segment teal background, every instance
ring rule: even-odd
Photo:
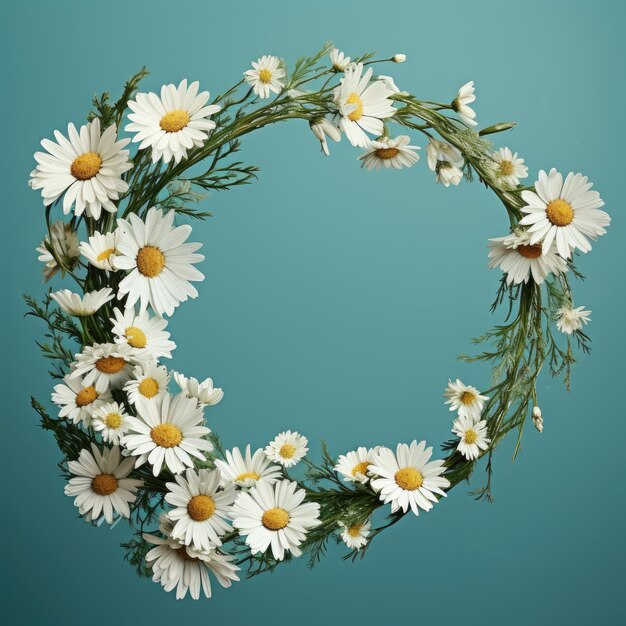
[[[9,624],[213,623],[236,624],[450,624],[617,624],[624,593],[624,385],[623,195],[624,7],[615,1],[524,2],[296,2],[229,3],[109,0],[105,2],[13,2],[3,8],[3,86],[2,319],[5,372],[2,437],[3,615]],[[116,96],[124,80],[144,63],[151,69],[144,90],[189,77],[214,93],[227,89],[259,54],[277,54],[289,60],[314,52],[328,39],[353,56],[366,51],[407,54],[408,62],[383,68],[403,88],[427,99],[450,100],[463,82],[476,80],[481,125],[515,119],[519,129],[494,139],[521,152],[534,176],[540,168],[581,171],[593,180],[614,220],[608,232],[578,264],[589,280],[575,286],[576,302],[592,310],[593,353],[574,368],[572,394],[545,374],[539,388],[546,429],[541,437],[529,426],[519,458],[511,464],[512,441],[501,446],[496,455],[495,504],[477,503],[466,492],[482,484],[482,470],[429,514],[407,519],[380,537],[363,562],[343,563],[336,547],[313,572],[301,561],[225,590],[215,584],[212,600],[179,602],[149,581],[138,580],[117,546],[127,535],[125,527],[95,529],[78,520],[55,466],[60,457],[50,436],[43,433],[27,403],[30,393],[46,401],[52,385],[34,342],[44,330],[35,320],[23,319],[22,292],[40,295],[44,290],[34,248],[44,235],[41,199],[26,184],[40,139],[83,119],[93,92],[109,90]],[[172,366],[196,377],[212,376],[227,395],[207,416],[227,445],[262,445],[281,429],[293,428],[307,434],[317,455],[319,439],[327,439],[336,454],[357,446],[424,438],[436,446],[448,436],[451,418],[440,397],[449,376],[485,388],[489,372],[454,360],[472,348],[469,340],[497,321],[487,311],[500,274],[486,269],[486,239],[506,232],[505,214],[495,197],[476,183],[448,189],[435,185],[424,160],[409,171],[374,173],[358,169],[355,152],[345,140],[324,160],[305,123],[298,121],[256,133],[244,142],[243,159],[263,167],[259,182],[252,186],[210,196],[203,204],[216,217],[196,227],[192,239],[204,242],[206,280],[200,287],[200,298],[181,307],[169,327],[178,346]]]

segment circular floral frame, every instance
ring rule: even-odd
[[[422,100],[397,87],[392,77],[376,73],[380,63],[404,63],[404,54],[378,59],[369,53],[353,60],[328,44],[314,56],[297,60],[291,72],[277,56],[262,55],[233,87],[212,100],[197,82],[164,85],[159,94],[138,91],[145,67],[125,84],[121,97],[113,103],[107,93],[95,97],[85,125],[43,140],[29,184],[43,197],[47,232],[38,249],[46,280],[68,277],[80,290],[48,291],[42,300],[26,297],[29,314],[46,322],[46,338],[38,344],[51,363],[57,417],[33,397],[43,428],[52,431],[64,458],[60,466],[78,513],[94,526],[127,521],[134,533],[123,546],[127,561],[179,598],[211,596],[211,576],[226,588],[244,571],[249,576],[265,572],[305,553],[312,565],[320,559],[332,539],[346,545],[345,559],[364,555],[376,536],[407,515],[429,512],[455,485],[468,480],[480,459],[486,458],[486,482],[474,494],[490,500],[493,451],[508,432],[517,432],[516,455],[527,423],[544,430],[535,384],[545,363],[568,387],[575,346],[588,353],[589,337],[583,332],[591,312],[574,305],[569,277],[582,278],[573,261],[578,252],[586,253],[610,221],[599,195],[583,175],[541,171],[533,186],[523,183],[529,172],[522,159],[506,147],[495,150],[487,137],[512,129],[513,123],[498,123],[477,131],[474,82],[463,85],[450,103]],[[199,381],[163,366],[176,346],[165,327],[178,305],[198,293],[192,283],[205,278],[195,265],[203,260],[197,243],[188,242],[192,227],[175,221],[210,216],[196,205],[209,190],[223,190],[255,180],[258,168],[234,159],[244,136],[267,125],[292,119],[306,120],[324,155],[330,155],[328,141],[346,140],[361,151],[357,158],[366,170],[410,168],[419,161],[419,149],[406,134],[390,135],[394,123],[426,139],[426,161],[437,182],[447,187],[477,178],[501,200],[510,221],[510,231],[489,241],[489,266],[503,271],[491,311],[503,310],[504,320],[475,341],[485,350],[463,360],[487,362],[492,368],[492,380],[479,388],[450,379],[443,395],[454,416],[451,439],[442,444],[442,459],[424,441],[355,449],[336,458],[324,444],[319,462],[308,459],[308,441],[300,432],[279,433],[264,449],[223,448],[204,416],[225,395],[209,378]],[[117,132],[126,115],[129,137],[120,139]],[[53,210],[70,217],[53,221]]]

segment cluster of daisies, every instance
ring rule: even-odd
[[[553,168],[549,173],[541,171],[533,189],[522,191],[524,216],[511,234],[489,240],[489,266],[502,269],[508,284],[527,283],[531,278],[540,285],[548,275],[566,273],[573,251],[589,252],[590,241],[605,233],[611,218],[599,208],[605,204],[584,175],[569,173],[565,178]],[[126,147],[131,139],[118,139],[114,125],[102,132],[97,118],[77,131],[73,124],[68,125],[68,138],[56,131],[56,142],[46,139],[41,142],[46,152],[35,153],[37,165],[31,176],[30,186],[41,191],[46,206],[55,202],[64,194],[62,210],[99,219],[102,210],[117,212],[115,201],[129,188],[121,175],[132,167]],[[333,94],[335,114],[311,120],[310,125],[325,154],[329,154],[327,138],[339,142],[343,133],[353,146],[365,149],[358,158],[367,169],[412,167],[419,159],[418,149],[407,135],[388,136],[385,121],[395,115],[394,99],[404,96],[390,76],[373,75],[373,68],[352,60],[338,49],[330,51],[330,69],[341,76]],[[199,83],[183,81],[163,86],[160,93],[140,93],[128,103],[131,112],[126,130],[135,134],[132,139],[141,149],[151,148],[153,161],[180,162],[191,148],[202,146],[217,124],[210,117],[221,110],[219,105],[209,104],[209,92],[199,92]],[[144,282],[135,272],[125,280],[123,287],[145,301],[151,299],[159,303],[156,312],[171,315],[174,304],[196,294],[194,289],[168,270],[194,256],[190,244],[170,259],[170,268],[165,272],[166,250],[142,252],[143,271],[162,273],[160,281],[172,282],[166,296],[163,290],[131,289],[137,281]],[[448,142],[430,137],[426,147],[427,163],[441,185],[458,185],[463,177],[464,158],[460,150]],[[262,100],[286,89],[286,70],[278,57],[264,54],[243,75],[251,91]],[[516,189],[529,172],[522,158],[505,147],[485,158],[485,169],[495,186],[505,190]],[[96,234],[79,251],[98,268],[109,270],[118,238],[116,233]],[[476,126],[474,81],[462,85],[449,107],[468,128]],[[50,245],[55,245],[61,258],[71,265],[79,255],[74,235],[61,222],[52,229]],[[589,320],[589,312],[570,303],[558,312],[558,329],[570,334],[580,328]],[[117,260],[119,270],[134,268],[132,256],[141,245],[131,233],[139,227],[136,215],[124,227],[130,233]],[[55,261],[42,241],[40,260],[46,262],[48,276],[53,272]],[[405,56],[398,54],[390,60],[403,63]],[[199,273],[191,270],[189,280],[197,280]]]
[[[73,275],[79,265],[102,277],[96,284],[112,285],[79,293],[63,288],[50,296],[63,311],[80,319],[84,346],[51,396],[62,418],[88,433],[94,443],[67,464],[71,477],[65,490],[85,520],[112,524],[129,516],[147,480],[162,481],[167,505],[160,518],[159,534],[144,535],[152,547],[146,556],[155,580],[178,597],[211,595],[210,573],[225,588],[238,579],[236,558],[224,546],[235,537],[243,538],[252,554],[267,554],[279,562],[288,554],[299,556],[308,533],[321,524],[319,503],[307,501],[307,492],[287,473],[307,455],[307,438],[296,432],[282,432],[264,448],[226,451],[223,459],[216,458],[204,411],[222,401],[223,393],[210,378],[201,381],[169,369],[161,361],[171,358],[176,345],[170,338],[167,319],[182,302],[199,295],[193,284],[205,278],[195,266],[202,261],[201,244],[190,242],[191,226],[174,224],[175,212],[153,207],[117,216],[120,201],[129,190],[126,174],[134,166],[128,146],[131,141],[150,153],[153,164],[178,164],[207,142],[217,123],[212,117],[222,110],[196,82],[164,85],[159,93],[139,93],[128,104],[128,138],[119,139],[115,124],[102,129],[98,117],[78,129],[70,123],[66,135],[55,130],[55,141],[44,138],[29,185],[41,193],[45,206],[59,205],[72,222],[55,221],[38,249],[46,281],[57,273]],[[508,284],[542,283],[549,274],[564,274],[575,249],[586,253],[610,221],[599,196],[581,174],[562,175],[555,170],[540,173],[534,188],[522,191],[524,216],[512,234],[490,241],[490,266],[502,268]],[[329,155],[328,139],[339,142],[342,136],[364,152],[358,157],[365,169],[399,169],[415,165],[420,155],[408,135],[388,136],[386,123],[397,112],[394,103],[406,96],[389,76],[374,75],[373,69],[333,48],[327,72],[339,75],[332,97],[334,111],[309,123],[325,155]],[[338,457],[336,474],[390,507],[391,513],[430,511],[450,486],[443,460],[431,460],[433,451],[423,440],[395,447],[360,448]],[[481,417],[487,397],[456,379],[444,392],[451,410],[458,413],[451,430],[459,437],[458,452],[472,462],[490,447],[487,424]],[[297,99],[301,94],[287,90],[287,70],[276,56],[260,57],[243,76],[251,95],[261,100],[276,96]],[[426,152],[428,166],[443,186],[458,185],[463,177],[464,156],[455,145],[429,136]],[[486,171],[499,189],[514,190],[529,173],[523,159],[505,147],[487,158]],[[334,530],[350,549],[362,550],[373,532],[371,518],[357,521],[349,510]],[[468,129],[476,125],[474,83],[463,85],[449,107]],[[559,311],[558,329],[570,334],[589,321],[589,312],[572,306]],[[81,242],[77,231],[84,220],[90,234]],[[109,340],[93,341],[90,331]],[[402,63],[405,55],[395,55],[391,61]]]
[[[557,276],[568,271],[570,262],[575,251],[586,253],[592,249],[590,241],[605,233],[610,221],[609,215],[600,209],[604,204],[598,192],[591,189],[592,185],[584,175],[569,173],[565,178],[554,168],[548,173],[542,170],[532,189],[524,189],[521,194],[525,204],[521,209],[523,216],[514,230],[508,235],[490,240],[489,263],[490,268],[499,267],[505,273],[507,285],[526,283],[531,279],[540,286],[549,275]],[[574,307],[573,302],[568,302],[557,311],[557,329],[568,335],[580,330],[589,320],[590,312],[581,307]],[[517,155],[503,148],[494,162],[498,166],[497,172],[502,172],[517,185],[519,177],[526,175],[525,169]]]

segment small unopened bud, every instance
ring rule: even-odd
[[[505,123],[499,123],[486,128],[479,131],[479,135],[482,136],[502,132],[513,129],[517,124],[513,122],[507,122]]]
[[[396,63],[402,63],[406,61],[406,56],[407,55],[399,53],[401,54],[395,54],[392,58],[391,60]]]
[[[532,420],[535,427],[540,434],[543,430],[543,422],[541,410],[539,406],[534,406],[532,412]]]

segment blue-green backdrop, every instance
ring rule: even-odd
[[[482,1],[301,3],[280,1],[221,3],[195,1],[13,2],[4,5],[1,45],[4,68],[2,106],[2,320],[5,381],[2,416],[3,615],[9,624],[213,623],[374,624],[378,623],[553,624],[617,623],[624,592],[624,312],[623,131],[624,74],[623,5],[615,1],[498,3]],[[480,122],[518,121],[518,130],[494,139],[521,152],[533,175],[541,168],[582,171],[597,185],[614,220],[608,232],[578,264],[589,280],[575,286],[576,302],[592,310],[593,353],[575,368],[572,393],[545,375],[540,388],[546,431],[540,436],[529,427],[519,459],[512,464],[509,442],[496,454],[495,504],[476,503],[462,485],[428,515],[407,519],[382,536],[362,563],[344,563],[335,547],[313,572],[298,562],[224,591],[216,585],[213,600],[179,602],[151,582],[139,580],[121,557],[126,528],[96,529],[80,521],[57,473],[59,454],[27,405],[30,393],[47,400],[52,382],[33,342],[43,333],[36,321],[24,319],[20,293],[41,294],[44,289],[34,249],[43,235],[43,205],[26,183],[40,139],[83,119],[92,93],[106,89],[117,95],[122,82],[144,63],[152,70],[144,89],[190,77],[215,94],[233,84],[256,56],[273,53],[289,60],[315,51],[328,39],[347,52],[407,53],[407,63],[386,68],[400,86],[428,99],[450,100],[461,83],[476,80]],[[193,239],[205,243],[201,297],[180,307],[170,327],[177,342],[174,367],[199,377],[211,376],[227,391],[223,403],[210,411],[210,422],[228,445],[263,444],[280,429],[291,427],[306,433],[316,454],[323,438],[337,454],[354,446],[425,438],[434,445],[447,437],[451,417],[440,396],[449,376],[485,387],[487,371],[459,363],[455,356],[472,348],[469,340],[494,322],[487,308],[500,276],[486,268],[486,238],[505,233],[505,214],[495,198],[476,183],[448,189],[435,185],[423,161],[409,171],[376,173],[360,170],[348,142],[332,147],[332,158],[322,158],[305,122],[296,122],[259,132],[245,140],[243,158],[263,168],[258,184],[210,196],[204,204],[216,217],[196,227]]]

